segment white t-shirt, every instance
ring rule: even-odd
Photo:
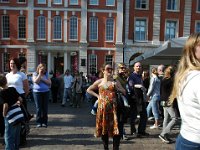
[[[182,92],[181,96],[178,97],[178,104],[182,121],[181,128],[180,132],[183,137],[191,142],[200,143],[200,71],[190,71],[188,75],[186,80],[182,87],[181,94]]]
[[[23,81],[27,79],[27,77],[23,72],[19,72],[18,70],[18,72],[14,74],[11,72],[7,74],[6,75],[8,87],[15,87],[18,93],[21,94],[25,93],[24,89],[23,88]]]

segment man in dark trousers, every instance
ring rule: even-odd
[[[147,119],[146,104],[146,103],[143,97],[144,97],[144,94],[146,94],[146,90],[143,85],[142,74],[141,76],[142,71],[142,67],[140,62],[136,62],[134,65],[134,70],[131,74],[128,80],[128,82],[129,88],[132,94],[131,101],[130,99],[131,111],[131,123],[130,121],[131,129],[131,133],[132,135],[137,133],[137,136],[138,137],[144,136],[148,136],[149,134],[145,132],[146,128]],[[135,125],[135,121],[137,117],[137,114],[141,115],[140,116],[140,118],[137,132],[136,131]]]

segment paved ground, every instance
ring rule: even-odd
[[[72,108],[68,106],[64,107],[60,107],[60,103],[53,104],[55,103],[49,103],[49,124],[48,128],[36,128],[35,122],[35,118],[30,121],[31,130],[29,135],[27,139],[27,146],[20,149],[25,150],[84,150],[102,150],[103,146],[100,138],[94,138],[95,122],[95,116],[90,114],[90,104],[86,101],[81,108]],[[158,136],[162,129],[149,130],[149,125],[153,123],[148,121],[147,131],[151,135],[147,138],[136,138],[129,135],[127,136],[131,139],[127,141],[123,140],[121,142],[120,149],[127,150],[132,150],[130,149],[139,150],[170,150],[174,150],[174,143],[168,144],[162,143]],[[35,113],[35,107],[33,102],[29,102],[29,106],[30,112]],[[172,139],[174,140],[180,130],[176,129],[172,131]],[[125,124],[126,132],[129,133],[130,131],[130,126],[127,124]],[[109,148],[112,149],[112,139],[110,139],[110,144]],[[0,146],[0,149],[3,149],[3,146]],[[0,142],[2,142],[2,138],[0,138]]]

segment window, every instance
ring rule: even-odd
[[[44,16],[39,16],[38,19],[37,30],[38,28],[37,33],[37,38],[40,39],[45,39],[46,37],[46,27],[45,29],[46,25],[46,21]]]
[[[77,40],[78,38],[78,21],[77,17],[73,16],[70,18],[70,33],[69,37],[70,35],[69,39],[72,40]]]
[[[106,55],[105,60],[105,64],[111,64],[109,65],[113,66],[113,56],[111,55]]]
[[[3,62],[4,72],[9,72],[10,70],[9,63],[10,57],[10,53],[6,52],[4,52],[3,55]]]
[[[149,1],[147,0],[136,0],[135,3],[135,7],[139,9],[148,9],[148,5]]]
[[[176,37],[176,35],[177,29],[176,31],[177,27],[177,22],[175,21],[167,21],[166,24],[165,39],[166,40],[168,40]]]
[[[106,6],[114,6],[115,4],[115,0],[106,0]]]
[[[56,4],[62,4],[62,0],[54,0],[53,3]]]
[[[78,5],[78,0],[70,0],[70,5]]]
[[[89,3],[91,5],[98,5],[99,3],[99,1],[97,0],[90,0]]]
[[[178,10],[179,8],[179,0],[167,0],[167,10]]]
[[[200,12],[200,0],[197,0],[197,11]]]
[[[38,0],[38,4],[46,4],[46,0]]]
[[[89,37],[90,41],[97,41],[98,39],[98,18],[96,17],[91,17],[89,21],[89,27],[90,25],[89,32]]]
[[[108,18],[106,21],[106,41],[113,41],[114,39],[113,40],[114,32],[114,19],[112,18]]]
[[[25,3],[27,1],[25,0],[18,0],[18,3]]]
[[[199,33],[200,31],[200,22],[196,22],[195,31],[195,32]]]
[[[56,39],[62,39],[61,35],[62,33],[62,21],[60,16],[55,16],[53,20],[54,25],[53,32],[53,38]]]
[[[8,15],[4,15],[3,17],[2,15],[2,38],[9,38],[10,37],[10,33],[9,22],[9,16]]]
[[[144,41],[145,41],[147,36],[147,24],[146,19],[136,19],[135,26],[135,34],[134,38],[136,38],[133,40]]]
[[[26,17],[24,16],[19,16],[18,19],[18,38],[26,38]]]
[[[8,0],[0,0],[0,2],[6,2],[6,3],[10,1]]]
[[[90,54],[89,57],[89,73],[96,73],[97,71],[97,55],[95,54]]]

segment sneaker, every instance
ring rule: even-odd
[[[123,140],[129,140],[129,138],[125,135],[123,135]]]
[[[61,104],[62,107],[65,107],[65,104]]]
[[[92,108],[91,113],[92,115],[96,115],[96,113]]]
[[[153,126],[150,126],[150,129],[157,129],[159,127],[154,124]]]
[[[165,136],[159,135],[159,137],[162,141],[166,143],[170,143],[169,139],[164,135]]]
[[[41,124],[36,124],[38,125],[35,127],[39,128],[43,126]]]
[[[154,119],[154,117],[149,117],[148,120],[149,121]]]
[[[42,124],[42,128],[43,127],[47,128],[47,124]]]

